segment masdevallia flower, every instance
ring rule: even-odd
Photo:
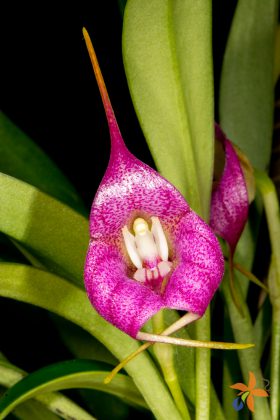
[[[216,157],[215,162],[214,181],[211,202],[210,221],[210,225],[215,233],[227,242],[229,249],[229,266],[230,286],[233,299],[241,314],[242,312],[234,286],[234,266],[233,259],[236,247],[248,219],[249,205],[254,198],[255,192],[255,183],[252,166],[244,154],[235,146],[234,146],[221,129],[218,124],[215,124],[215,153]],[[235,266],[255,283],[264,288],[263,284],[251,273],[239,265]]]
[[[128,151],[122,139],[93,49],[86,31],[83,32],[85,37],[106,112],[111,138],[111,154],[108,166],[93,202],[90,217],[90,240],[85,267],[85,285],[91,303],[102,317],[132,337],[142,339],[140,329],[155,313],[164,308],[172,308],[189,312],[191,321],[203,315],[222,279],[224,267],[223,256],[218,242],[211,229],[199,216],[194,213],[178,190],[154,170],[139,160]]]
[[[224,152],[224,166],[222,174],[214,185],[211,202],[211,210],[210,225],[216,234],[223,238],[229,244],[231,256],[233,256],[237,243],[240,237],[248,218],[249,202],[249,197],[248,193],[249,189],[246,184],[246,179],[243,170],[245,166],[249,168],[248,173],[253,170],[249,166],[250,164],[239,151],[240,158],[237,151],[218,125],[219,124],[215,124],[215,130],[216,146],[221,147]]]

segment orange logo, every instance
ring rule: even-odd
[[[242,383],[237,383],[229,387],[235,389],[242,391],[237,394],[238,396],[233,402],[233,406],[236,411],[240,411],[244,406],[246,401],[246,404],[248,408],[251,412],[254,412],[254,396],[261,397],[267,397],[270,395],[264,389],[256,388],[255,389],[256,384],[256,380],[255,376],[253,372],[249,372],[249,381],[248,386]]]

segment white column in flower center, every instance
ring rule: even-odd
[[[132,262],[137,269],[133,276],[136,281],[145,282],[152,280],[162,279],[170,272],[172,263],[168,261],[168,245],[162,226],[158,217],[151,217],[152,223],[151,231],[147,222],[142,218],[135,219],[133,226],[134,235],[129,232],[129,231],[126,225],[122,230],[124,240],[127,251]]]

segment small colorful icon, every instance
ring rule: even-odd
[[[254,396],[261,397],[267,397],[269,396],[268,392],[263,389],[255,388],[256,384],[256,379],[254,373],[250,371],[249,374],[249,381],[248,386],[242,383],[237,383],[230,386],[230,388],[236,389],[240,391],[237,395],[233,402],[233,406],[236,411],[239,411],[244,408],[246,402],[249,411],[254,412]]]

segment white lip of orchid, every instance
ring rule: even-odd
[[[123,236],[127,252],[132,262],[137,269],[133,276],[135,280],[142,282],[149,281],[153,279],[163,278],[168,274],[171,269],[171,264],[168,260],[168,256],[169,252],[168,245],[161,223],[158,217],[151,217],[152,225],[150,230],[148,223],[142,218],[135,219],[133,226],[134,235],[129,231],[126,225],[122,230]],[[145,265],[147,262],[150,268],[143,268],[143,264]]]

